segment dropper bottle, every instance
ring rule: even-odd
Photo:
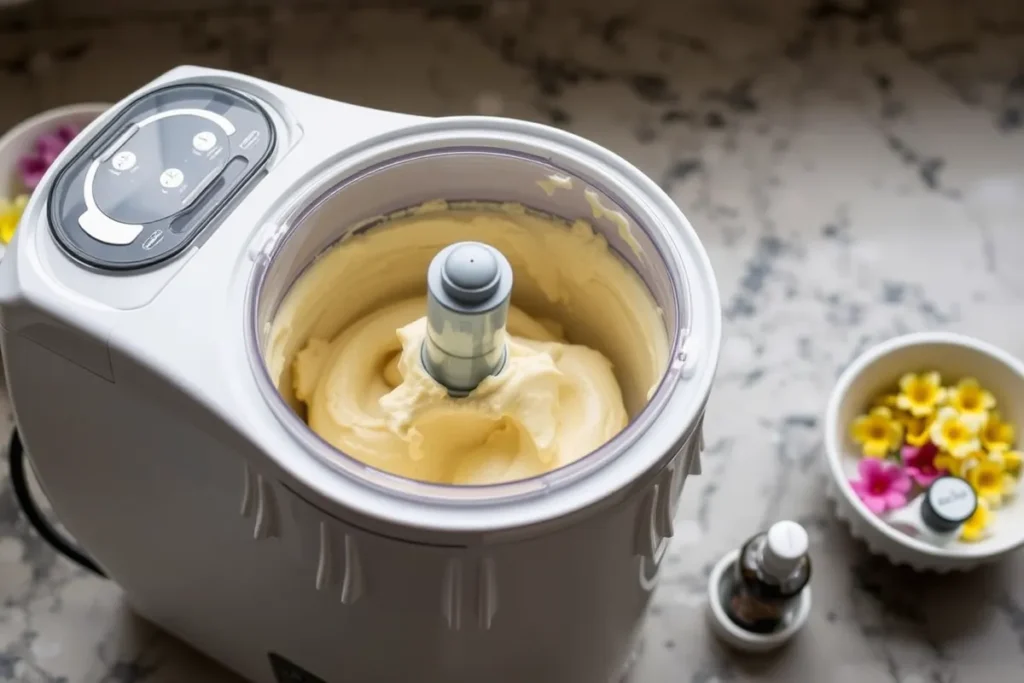
[[[723,606],[727,615],[737,626],[752,633],[767,634],[777,631],[785,626],[791,606],[808,584],[811,576],[811,564],[808,552],[808,536],[803,527],[793,521],[780,521],[769,528],[767,532],[760,533],[749,539],[740,550],[734,566],[730,584],[723,593]]]

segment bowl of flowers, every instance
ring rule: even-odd
[[[110,107],[105,103],[84,103],[55,108],[36,115],[13,127],[0,138],[0,259],[13,238],[22,213],[32,193],[63,150],[82,129]]]
[[[999,558],[1024,545],[1024,494],[1018,426],[1024,425],[1024,363],[1002,349],[970,337],[949,333],[920,333],[893,338],[865,352],[843,372],[833,391],[827,408],[825,442],[829,476],[828,496],[835,502],[837,516],[873,551],[898,564],[931,571],[965,570]],[[890,521],[915,504],[937,479],[955,476],[967,483],[977,499],[972,514],[955,529],[949,543],[937,544],[915,536]]]

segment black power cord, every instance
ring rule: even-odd
[[[107,578],[103,570],[82,550],[62,535],[46,518],[40,510],[32,496],[28,483],[25,465],[25,452],[17,428],[12,433],[9,446],[9,457],[10,479],[15,496],[26,518],[41,538],[66,558],[102,578]]]

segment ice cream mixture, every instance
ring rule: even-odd
[[[373,467],[412,479],[445,484],[491,484],[530,477],[567,465],[606,443],[643,407],[667,366],[668,339],[656,304],[637,274],[583,221],[568,225],[509,204],[498,210],[453,210],[436,201],[339,243],[308,269],[287,294],[273,323],[267,351],[267,364],[281,393],[301,412],[315,432],[344,453]],[[501,251],[511,263],[515,276],[508,325],[508,359],[499,374],[485,379],[468,397],[454,398],[423,369],[419,350],[426,333],[426,271],[431,260],[445,245],[464,240],[484,241]]]

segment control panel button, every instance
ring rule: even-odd
[[[173,189],[179,187],[184,180],[184,175],[181,170],[174,168],[168,168],[161,173],[159,180],[161,186],[167,189]]]
[[[103,163],[109,160],[115,152],[119,150],[139,129],[138,124],[133,124],[127,128],[102,154],[99,158],[99,162]]]
[[[164,237],[164,232],[162,229],[158,229],[150,234],[142,244],[141,247],[143,251],[150,251],[160,244]]]
[[[192,145],[195,150],[199,152],[205,152],[210,150],[216,145],[217,141],[216,135],[212,132],[208,131],[203,131],[193,136]]]
[[[111,166],[118,171],[125,171],[129,170],[135,166],[137,161],[136,155],[132,152],[127,150],[116,153],[111,160]]]

